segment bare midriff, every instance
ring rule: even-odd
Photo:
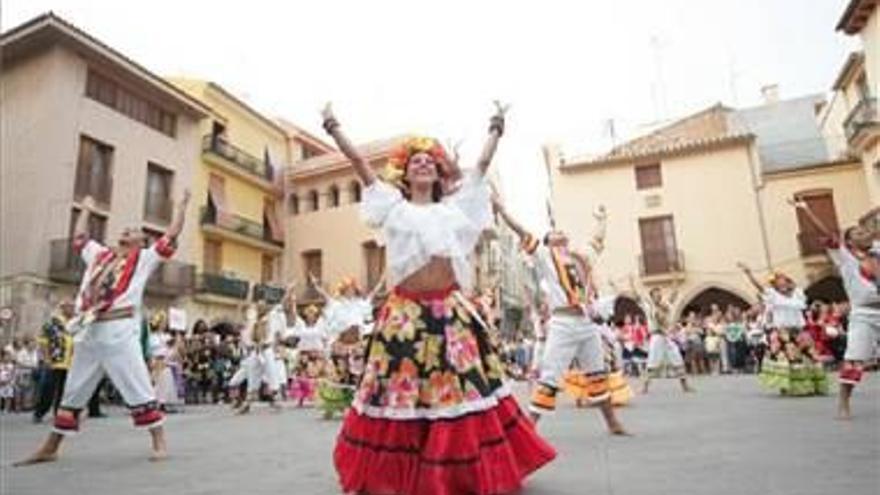
[[[448,289],[457,283],[452,265],[449,258],[433,257],[430,262],[401,281],[398,285],[399,288],[409,292],[425,292],[443,290]]]

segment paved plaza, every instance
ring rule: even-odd
[[[855,419],[849,422],[834,421],[835,397],[784,399],[760,391],[753,376],[695,379],[698,393],[683,395],[674,381],[655,381],[650,396],[639,396],[620,416],[636,437],[614,439],[605,434],[597,410],[578,410],[567,400],[556,416],[541,423],[540,430],[559,451],[558,459],[529,479],[524,493],[530,495],[625,495],[724,495],[731,494],[782,495],[875,494],[880,486],[880,380],[874,375],[854,396]],[[111,418],[88,421],[81,435],[70,440],[59,463],[22,468],[10,468],[11,462],[28,454],[44,436],[49,426],[31,424],[27,415],[2,416],[2,495],[79,495],[339,494],[330,457],[339,421],[321,421],[314,410],[287,409],[277,414],[259,406],[251,416],[235,417],[225,407],[191,407],[186,413],[171,416],[167,424],[172,458],[158,465],[147,462],[148,435],[132,430],[123,410],[110,408]]]

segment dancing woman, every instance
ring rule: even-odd
[[[807,306],[805,294],[790,277],[779,271],[772,272],[766,287],[758,281],[750,269],[740,262],[739,267],[761,296],[766,309],[766,321],[769,345],[762,364],[759,379],[762,386],[788,396],[825,395],[828,387],[827,376],[809,333],[803,331],[805,324],[804,312]]]
[[[500,107],[491,120],[489,137],[475,170],[465,172],[459,184],[451,184],[452,167],[442,147],[434,139],[421,137],[409,138],[394,151],[385,170],[385,180],[379,180],[370,164],[347,139],[329,105],[323,110],[324,127],[351,163],[365,186],[361,213],[368,225],[381,229],[386,242],[390,284],[395,287],[381,311],[368,350],[365,372],[340,432],[333,457],[345,493],[441,494],[456,493],[483,494],[510,493],[519,490],[525,477],[555,457],[555,451],[538,436],[504,383],[501,361],[489,344],[485,326],[461,291],[470,287],[472,267],[470,258],[484,229],[492,223],[489,189],[484,177],[504,128],[504,109]]]
[[[847,229],[842,237],[834,234],[809,207],[804,201],[792,201],[792,205],[805,213],[806,217],[828,241],[827,252],[838,269],[851,307],[848,326],[846,350],[844,354],[844,363],[839,374],[840,384],[838,414],[840,419],[849,419],[851,415],[850,402],[853,390],[861,381],[865,365],[875,359],[877,350],[877,342],[880,338],[880,259],[871,255],[872,241],[872,234],[864,228],[857,226]]]

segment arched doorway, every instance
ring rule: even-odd
[[[645,318],[644,312],[635,300],[626,296],[619,296],[615,303],[613,322],[617,325],[622,325],[625,317],[629,315],[634,319],[637,317]]]
[[[713,305],[717,305],[724,312],[728,306],[735,306],[744,309],[750,308],[750,304],[742,297],[730,291],[716,287],[709,287],[699,292],[690,299],[687,303],[683,305],[679,314],[684,316],[694,311],[697,315],[704,316],[709,314]]]
[[[828,303],[833,302],[839,302],[846,301],[847,297],[840,277],[834,275],[830,275],[820,279],[809,285],[805,291],[808,301],[820,301]]]

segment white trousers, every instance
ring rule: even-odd
[[[107,375],[129,408],[135,408],[154,402],[156,398],[151,382],[140,341],[140,322],[137,317],[128,319],[94,323],[82,340],[74,342],[72,362],[67,374],[61,408],[76,411],[84,409],[103,376]]]
[[[667,336],[663,334],[653,333],[650,338],[649,349],[647,363],[647,369],[649,376],[656,377],[665,369],[667,377],[677,378],[683,376],[684,370],[684,362],[678,346]]]
[[[861,308],[855,308],[849,316],[847,335],[847,344],[844,359],[848,361],[869,361],[878,357],[877,352],[880,339],[880,312],[871,310],[861,310]]]
[[[574,359],[578,361],[581,371],[588,375],[602,374],[608,371],[604,357],[604,352],[598,326],[582,316],[553,315],[549,322],[549,330],[541,361],[539,382],[552,387],[558,387],[560,381]]]
[[[237,387],[246,380],[248,393],[255,393],[259,390],[261,383],[265,382],[270,393],[274,393],[278,391],[280,386],[282,370],[280,369],[280,364],[276,359],[274,349],[270,347],[261,350],[257,349],[250,352],[248,356],[242,360],[239,368],[230,380],[229,387]]]

